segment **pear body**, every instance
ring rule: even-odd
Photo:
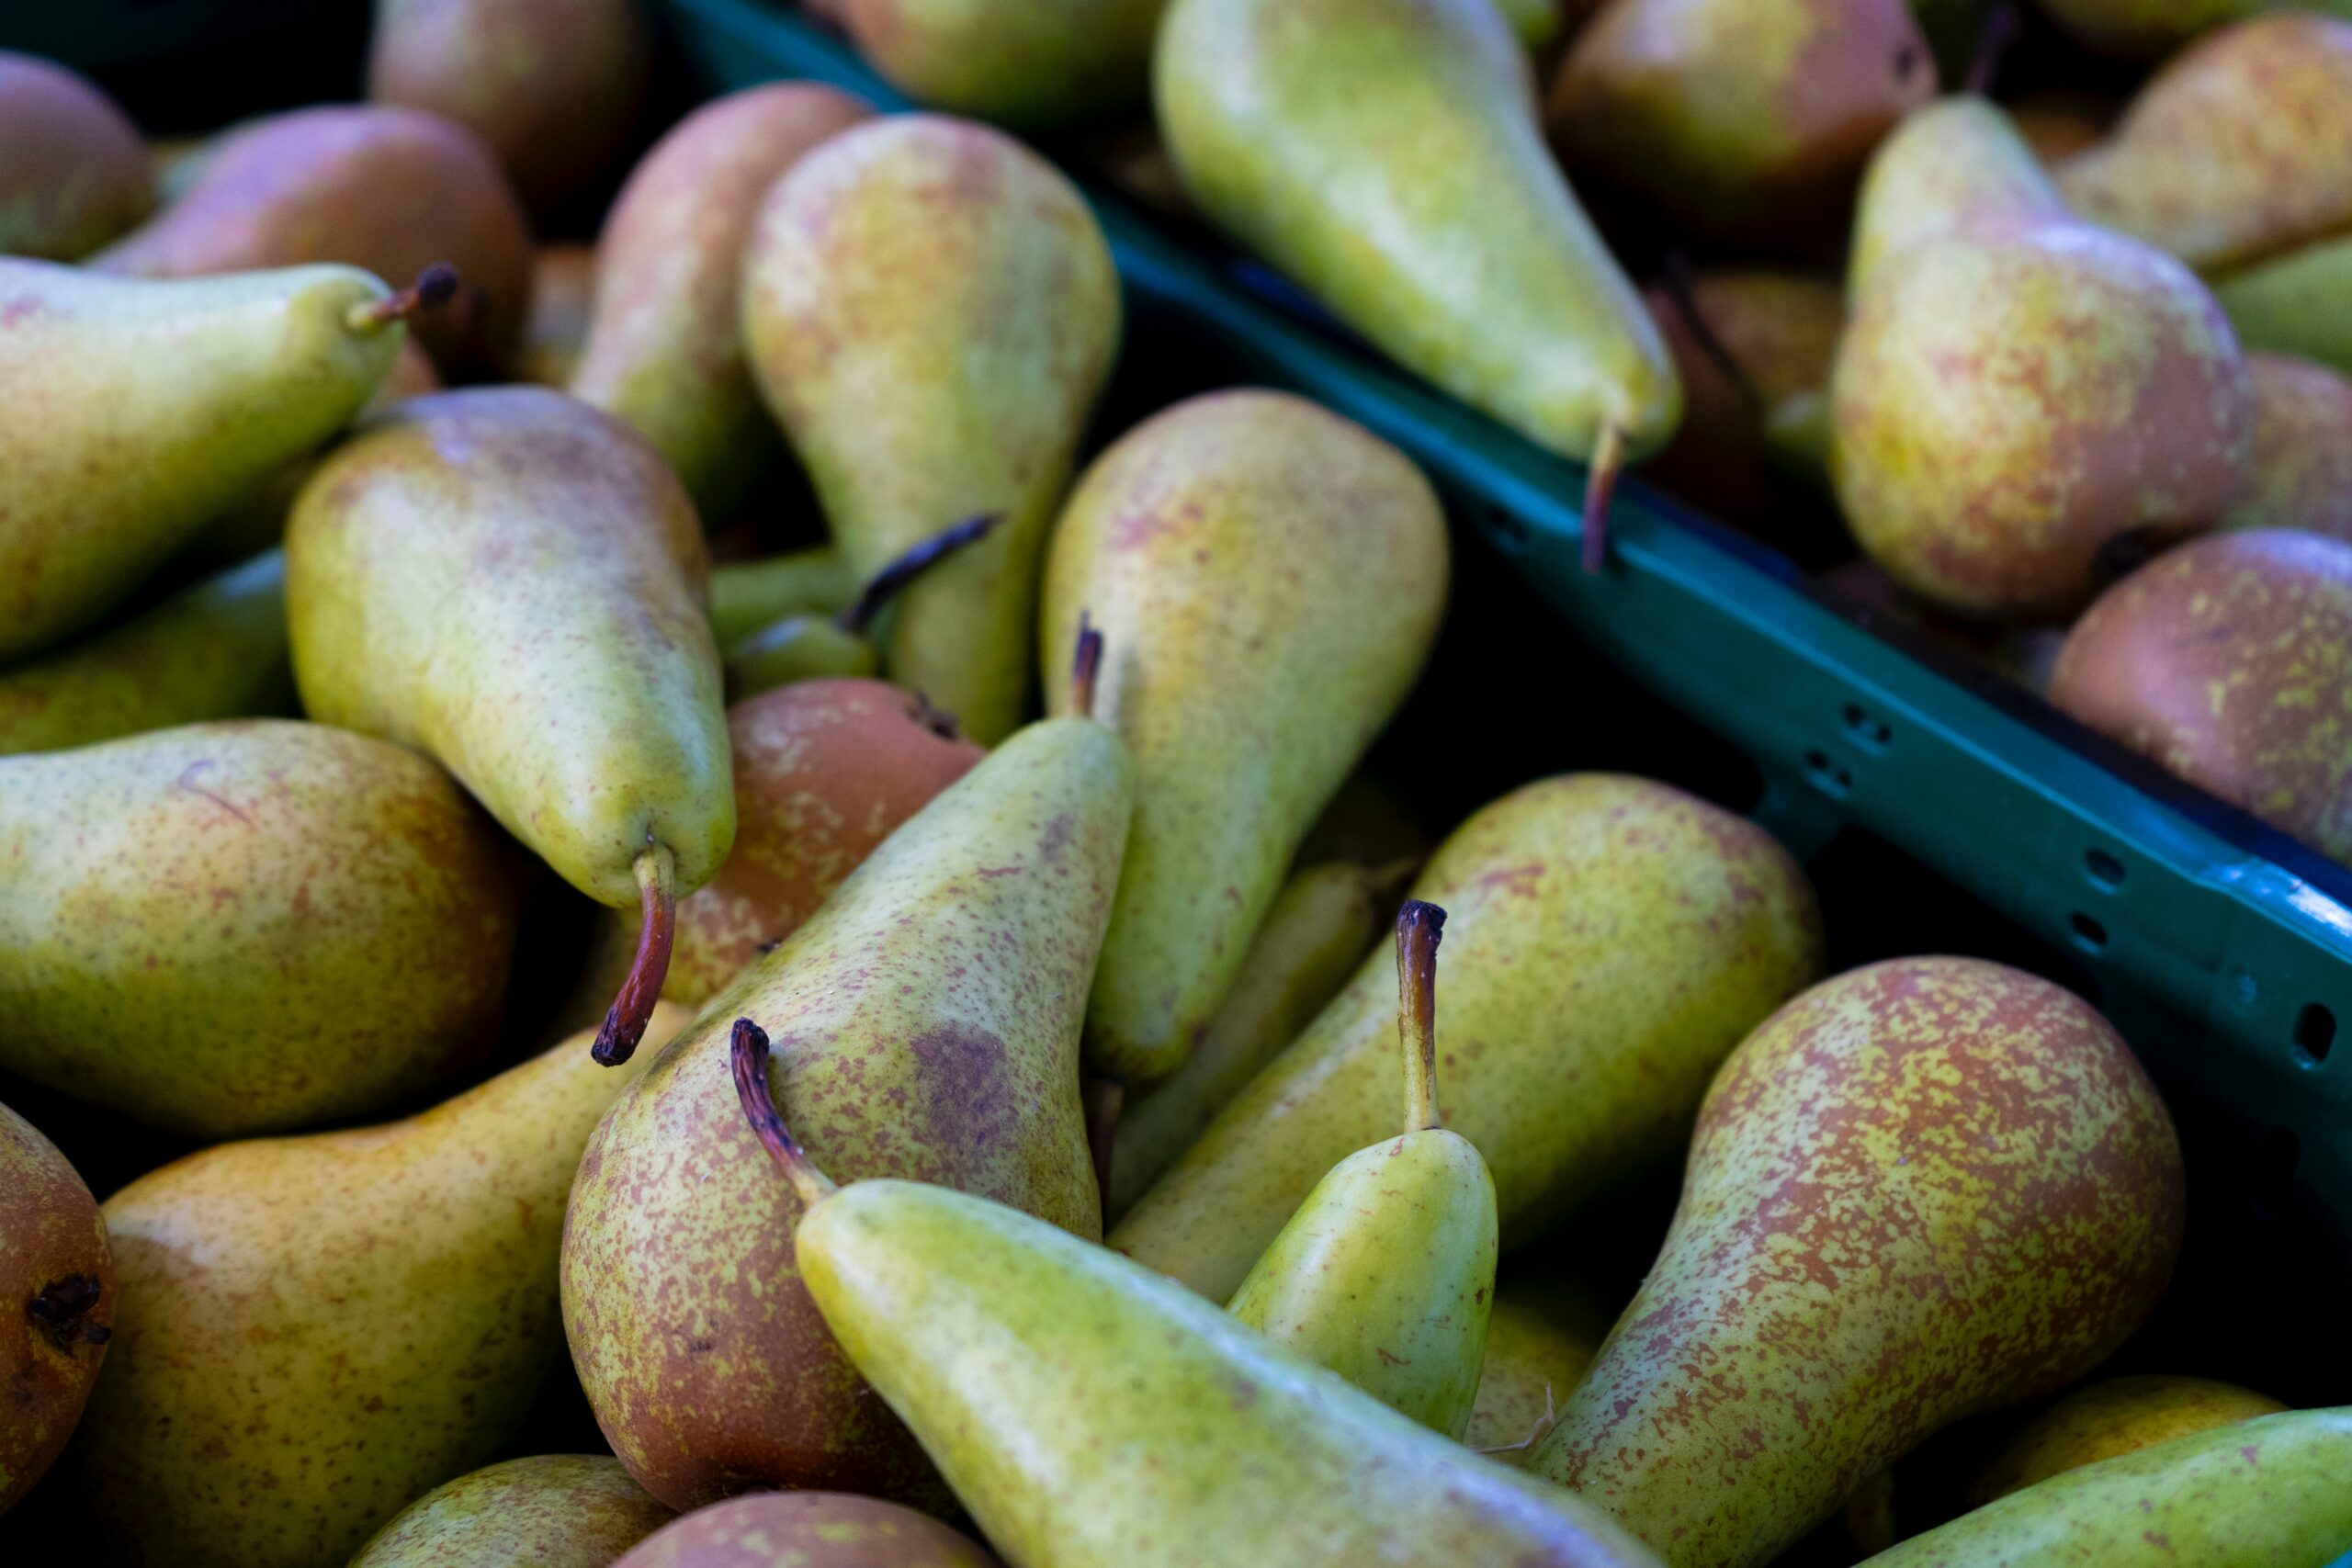
[[[714,635],[722,652],[770,624],[795,615],[835,615],[850,606],[863,586],[840,551],[828,545],[753,560],[721,564],[712,570],[710,615]]]
[[[2004,1568],[2052,1568],[2093,1561],[2107,1568],[2167,1568],[2182,1562],[2293,1564],[2324,1568],[2352,1537],[2352,1408],[2291,1411],[2213,1429],[2064,1472],[1917,1536],[1868,1561],[1870,1568],[1940,1568],[1997,1563]]]
[[[2195,1377],[2141,1375],[2107,1379],[2069,1394],[2037,1417],[2007,1444],[1970,1489],[1969,1505],[1978,1507],[2063,1472],[2219,1427],[2241,1423],[2288,1409],[2281,1402],[2233,1384]]]
[[[513,366],[514,378],[560,389],[568,387],[578,366],[588,333],[595,284],[595,248],[582,243],[538,244],[534,253],[529,310]]]
[[[460,1476],[416,1500],[383,1527],[351,1561],[348,1568],[608,1568],[619,1556],[673,1517],[673,1512],[644,1493],[609,1455],[548,1455],[508,1461]]]
[[[1177,0],[1165,17],[1153,65],[1159,127],[1186,190],[1204,211],[1408,367],[1552,450],[1586,458],[1612,426],[1638,457],[1664,443],[1680,415],[1680,391],[1662,340],[1558,171],[1538,125],[1528,60],[1492,0]]]
[[[361,1113],[421,1089],[486,1052],[498,1030],[520,897],[505,842],[438,768],[410,751],[322,726],[259,719],[190,726],[74,750],[0,760],[0,1066],[175,1132],[215,1139]]]
[[[1474,814],[1433,856],[1411,894],[1447,909],[1441,1071],[1447,1126],[1475,1145],[1493,1174],[1503,1247],[1532,1237],[1619,1176],[1679,1149],[1712,1073],[1749,1029],[1818,974],[1821,938],[1814,896],[1799,867],[1767,833],[1677,790],[1642,779],[1598,774],[1564,776],[1528,785]],[[1398,1100],[1395,971],[1386,954],[1374,953],[1309,1027],[1237,1096],[1112,1234],[1113,1247],[1217,1302],[1226,1302],[1317,1182],[1342,1157],[1393,1133]]]
[[[713,1504],[669,1525],[615,1563],[613,1568],[774,1568],[786,1562],[797,1568],[1001,1568],[998,1560],[956,1531],[920,1512],[881,1500],[847,1494],[769,1491]]]
[[[76,261],[145,218],[158,197],[154,161],[135,125],[109,97],[76,72],[36,56],[0,51],[0,253],[62,262]]]
[[[2246,347],[2299,355],[2352,376],[2352,237],[2313,243],[2269,262],[2250,266],[2216,284],[2216,294]]]
[[[1008,136],[969,122],[919,115],[893,117],[843,131],[802,159],[769,191],[743,261],[742,330],[759,388],[808,475],[854,581],[865,581],[905,549],[962,519],[995,512],[1002,523],[905,589],[883,647],[883,672],[951,713],[978,742],[990,745],[1011,732],[1026,711],[1038,562],[1086,418],[1112,363],[1121,320],[1117,282],[1102,233],[1080,197],[1057,170]]]
[[[148,1175],[115,1194],[106,1208],[124,1302],[109,1370],[86,1414],[78,1454],[118,1562],[193,1568],[340,1564],[418,1495],[480,1466],[510,1439],[562,1347],[555,1280],[566,1193],[591,1128],[652,1052],[616,1070],[597,1066],[576,1038],[413,1119],[363,1129],[214,1146]],[[687,1014],[664,1006],[648,1032],[656,1040],[682,1026]]]
[[[686,117],[644,156],[616,200],[598,241],[595,296],[585,345],[569,389],[639,428],[671,464],[706,515],[718,522],[780,448],[777,434],[754,389],[742,342],[741,299],[745,243],[766,189],[810,147],[871,114],[865,104],[812,82],[763,85],[722,96]]]
[[[446,262],[459,271],[459,297],[418,322],[418,334],[445,370],[492,368],[511,351],[526,310],[531,252],[527,220],[490,152],[472,133],[435,116],[381,106],[324,106],[263,117],[222,136],[185,195],[90,261],[100,271],[145,277],[181,278],[313,263],[342,263],[365,268],[396,285],[405,285],[427,265]]]
[[[2352,544],[2352,378],[2293,355],[2252,352],[2245,356],[2256,398],[2249,483],[2221,521],[2224,529],[2277,528],[2315,533]]]
[[[2184,1195],[2178,1147],[2165,1107],[2130,1051],[2095,1010],[2046,981],[1978,960],[1926,958],[1883,962],[1827,981],[1790,1003],[1743,1043],[1717,1076],[1700,1115],[1678,1212],[1657,1261],[1529,1467],[1606,1509],[1673,1564],[1761,1564],[1831,1514],[1864,1479],[1951,1419],[2061,1387],[2100,1361],[2139,1325],[2163,1288],[2179,1248]]]
[[[1865,294],[1889,259],[1946,241],[1981,222],[2060,221],[2069,216],[2064,201],[2031,149],[2001,107],[1973,96],[1957,96],[1919,110],[1878,145],[1869,163],[1857,209],[1848,267],[1849,305]]]
[[[105,1222],[93,1197],[71,1164],[35,1127],[0,1104],[0,1296],[12,1309],[0,1316],[0,1384],[9,1391],[9,1408],[0,1426],[0,1517],[6,1514],[46,1472],[71,1438],[107,1353],[107,1341],[115,1319],[114,1273]]]
[[[701,606],[707,564],[694,507],[656,452],[619,421],[545,388],[508,386],[412,398],[368,423],[306,485],[288,527],[288,608],[297,682],[312,717],[414,746],[437,758],[513,832],[580,891],[609,906],[639,903],[632,863],[652,843],[673,852],[681,892],[701,886],[727,854],[735,818],[716,652]]]
[[[1489,1316],[1485,1358],[1474,1407],[1461,1440],[1475,1451],[1490,1452],[1498,1461],[1521,1469],[1594,1359],[1608,1327],[1608,1315],[1582,1292],[1533,1287],[1507,1280],[1497,1288]]]
[[[294,711],[295,696],[286,635],[283,556],[273,550],[195,584],[126,621],[0,672],[0,754],[59,750],[183,724],[226,717],[277,716]]]
[[[385,295],[379,280],[349,267],[305,267],[201,281],[154,283],[119,279],[40,262],[0,260],[0,383],[22,400],[0,435],[0,662],[32,653],[97,620],[241,496],[349,423],[385,376],[401,335],[397,327],[363,335],[346,326],[345,313]]]
[[[2039,8],[2069,35],[2100,54],[2133,61],[2159,61],[2199,36],[2260,10],[2263,0],[2041,0]]]
[[[1142,1084],[1173,1072],[1204,1038],[1279,889],[1301,839],[1410,689],[1433,643],[1446,597],[1450,548],[1436,496],[1409,459],[1358,426],[1290,394],[1240,390],[1192,398],[1136,425],[1093,462],[1072,494],[1056,531],[1043,592],[1042,669],[1068,670],[1083,615],[1107,639],[1097,712],[1125,736],[1137,766],[1136,827],[1088,1014],[1088,1057],[1099,1070]]]
[[[729,701],[737,702],[794,683],[815,679],[872,677],[880,663],[875,645],[863,635],[842,629],[831,617],[797,614],[758,630],[727,651],[725,676]]]
[[[1091,1239],[1100,1235],[1099,1200],[1079,1100],[1078,1032],[1131,814],[1128,762],[1114,732],[1090,720],[1029,726],[904,823],[781,945],[738,976],[597,1131],[573,1191],[564,1257],[564,1309],[575,1364],[605,1434],[642,1485],[674,1506],[694,1507],[755,1485],[854,1490],[944,1506],[944,1493],[918,1449],[842,1357],[801,1284],[791,1233],[801,1208],[745,1126],[730,1076],[728,1039],[735,1019],[748,1016],[774,1039],[771,1081],[820,1158],[842,1170],[901,1175],[997,1197]]]
[[[1030,130],[1046,129],[1106,111],[1140,106],[1148,96],[1149,52],[1165,0],[837,0],[842,22],[860,51],[877,70],[911,96],[933,107]]]
[[[1247,1562],[1274,1568],[1372,1562],[1430,1568],[1476,1562],[1634,1568],[1656,1560],[1583,1502],[1476,1456],[1313,1365],[1291,1356],[1170,1280],[1024,1214],[969,1195],[899,1180],[858,1181],[817,1205],[801,1224],[797,1245],[808,1286],[843,1347],[916,1432],[989,1540],[1022,1568]]]

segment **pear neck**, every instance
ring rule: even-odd
[[[1422,900],[1407,900],[1397,918],[1396,935],[1399,991],[1398,1029],[1402,1050],[1405,1099],[1404,1126],[1407,1133],[1433,1129],[1442,1125],[1436,1081],[1435,999],[1437,953],[1446,916],[1442,908]]]

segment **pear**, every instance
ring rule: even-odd
[[[1657,1258],[1529,1467],[1611,1513],[1673,1564],[1762,1564],[1827,1517],[1867,1477],[1953,1419],[2062,1387],[2106,1357],[2143,1322],[2168,1278],[2181,1241],[2183,1194],[2179,1148],[2165,1108],[2129,1048],[2088,1005],[2043,980],[1975,959],[1921,958],[1884,962],[1828,980],[1791,1002],[1740,1045],[1710,1086],[1690,1153],[1680,1203]]]
[[[1476,812],[1440,848],[1411,893],[1449,910],[1447,1124],[1478,1148],[1494,1177],[1503,1246],[1531,1237],[1618,1179],[1680,1149],[1711,1073],[1752,1026],[1818,974],[1822,941],[1814,895],[1796,863],[1769,836],[1744,820],[1665,785],[1624,776],[1567,775],[1530,784]],[[1395,976],[1375,954],[1306,1031],[1245,1088],[1112,1234],[1113,1247],[1217,1302],[1226,1302],[1317,1181],[1339,1160],[1393,1131],[1396,1112]]]
[[[2018,133],[2045,168],[2054,167],[2072,155],[2105,140],[2120,112],[2120,104],[2100,95],[2056,89],[2029,93],[2006,101],[2004,106]]]
[[[1680,415],[1680,389],[1664,344],[1634,292],[1578,206],[1542,139],[1527,57],[1493,0],[1175,0],[1165,18],[1153,64],[1159,126],[1188,194],[1215,220],[1302,285],[1395,359],[1547,448],[1592,464],[1584,559],[1598,569],[1608,491],[1622,457],[1644,456],[1667,441]]]
[[[1148,65],[1164,0],[835,0],[840,20],[867,62],[906,94],[932,107],[1030,130],[1048,129],[1087,117],[1141,105],[1148,95]]]
[[[2038,0],[2037,7],[2067,34],[2099,53],[2132,61],[2157,61],[2199,36],[2258,11],[2267,0]]]
[[[1498,6],[1524,47],[1532,51],[1543,51],[1559,37],[1568,19],[1564,0],[1498,0]],[[1584,20],[1584,13],[1589,8],[1585,0],[1577,0],[1575,8],[1579,21]]]
[[[2352,1537],[2352,1407],[2283,1413],[2211,1429],[2064,1472],[1904,1542],[1869,1561],[1869,1568],[1942,1568],[1946,1565],[2000,1563],[2005,1568],[2052,1568],[2094,1562],[2105,1568],[2171,1568],[2183,1563],[2278,1563],[2323,1568]]]
[[[2300,355],[2352,377],[2352,237],[2311,244],[2275,260],[2246,268],[2215,284],[2216,295],[2246,347]]]
[[[0,253],[58,261],[76,261],[146,217],[157,200],[155,163],[133,122],[101,90],[71,69],[34,56],[0,50]]]
[[[1954,614],[1989,620],[2026,620],[2069,611],[2090,596],[2101,552],[2128,533],[2178,534],[2211,524],[2235,500],[2250,464],[2254,394],[2234,334],[2211,295],[2181,264],[2150,246],[2070,218],[2004,115],[1980,99],[1957,97],[1915,114],[1879,151],[1863,193],[1854,259],[1853,313],[1832,373],[1830,473],[1857,542],[1902,586]]]
[[[2290,355],[2256,352],[2245,355],[2256,400],[2249,484],[2220,521],[2223,529],[2280,528],[2323,534],[2352,544],[2352,378],[2313,363]]]
[[[875,1498],[822,1492],[769,1492],[713,1504],[669,1525],[617,1561],[612,1568],[1001,1568],[997,1560],[959,1533],[919,1512]]]
[[[444,1484],[413,1502],[382,1528],[350,1562],[350,1568],[604,1568],[674,1517],[672,1511],[645,1494],[610,1456],[564,1455],[527,1457],[488,1466]]]
[[[1504,1562],[1550,1568],[1644,1568],[1657,1560],[1582,1501],[1472,1454],[1321,1369],[1287,1353],[1173,1282],[1043,1221],[979,1196],[905,1179],[863,1179],[837,1188],[794,1139],[776,1110],[765,1032],[748,1017],[733,1024],[733,1074],[753,1132],[781,1167],[797,1200],[793,1245],[808,1288],[843,1348],[919,1438],[991,1542],[1020,1568],[1151,1568],[1249,1562],[1256,1568],[1310,1568],[1370,1561],[1414,1568]]]
[[[89,625],[119,602],[231,503],[350,422],[386,374],[402,335],[383,283],[345,266],[301,267],[198,281],[158,283],[110,278],[43,262],[0,260],[0,383],[22,392],[18,413],[0,427],[0,662],[35,651]]]
[[[719,97],[684,118],[640,161],[612,207],[598,243],[596,288],[587,339],[570,389],[639,428],[673,466],[707,517],[715,519],[735,502],[779,448],[777,435],[754,391],[742,342],[740,310],[744,248],[762,198],[774,182],[812,146],[871,114],[861,102],[817,83],[763,85]]]
[[[1317,1185],[1245,1278],[1227,1310],[1283,1348],[1331,1371],[1423,1425],[1458,1439],[1466,1428],[1479,1384],[1496,1269],[1497,1229],[1494,1184],[1476,1147],[1440,1123],[1434,1017],[1438,944],[1445,916],[1435,905],[1408,900],[1397,919],[1398,1031],[1404,1048],[1405,1131],[1342,1160]]]
[[[1841,219],[1871,150],[1905,115],[1937,93],[1936,63],[1905,0],[1611,0],[1577,36],[1545,97],[1545,124],[1572,172],[1638,192],[1684,228],[1704,234],[1805,252]]]
[[[1110,367],[1119,330],[1119,288],[1101,231],[1074,187],[1039,156],[987,127],[931,116],[895,116],[841,132],[793,165],[762,204],[743,263],[743,333],[757,384],[807,471],[851,572],[864,581],[917,541],[958,519],[993,512],[1005,520],[985,542],[910,588],[883,652],[883,672],[952,713],[978,742],[993,745],[1019,723],[1027,702],[1037,561],[1086,417]]]
[[[526,307],[531,252],[527,220],[489,151],[470,132],[435,116],[380,106],[324,106],[264,117],[224,136],[186,193],[148,222],[90,259],[100,271],[146,277],[179,278],[320,262],[349,264],[390,278],[407,278],[437,263],[454,265],[464,286],[454,307],[420,324],[420,335],[444,370],[492,368],[513,349]]]
[[[407,400],[366,423],[306,484],[288,526],[288,607],[296,678],[312,717],[419,748],[443,761],[490,812],[580,891],[607,906],[640,905],[646,916],[639,953],[595,1047],[600,1061],[625,1060],[662,984],[678,894],[701,887],[724,860],[734,833],[734,809],[717,657],[701,605],[707,560],[693,504],[652,447],[619,421],[546,388],[507,387],[447,392]]]
[[[367,63],[367,94],[373,101],[437,114],[477,133],[521,193],[535,207],[547,208],[591,182],[627,145],[643,96],[651,56],[650,39],[635,0],[382,0],[376,6]]]
[[[534,251],[528,310],[512,367],[516,379],[560,389],[568,387],[576,372],[588,333],[595,284],[595,248],[580,243],[539,244]]]
[[[1089,1238],[1100,1235],[1099,1199],[1079,1096],[1079,1027],[1128,829],[1131,786],[1125,749],[1106,724],[1077,716],[1026,727],[903,824],[781,945],[738,976],[597,1129],[573,1190],[563,1260],[565,1319],[576,1367],[605,1435],[641,1485],[682,1509],[759,1484],[853,1490],[944,1507],[947,1500],[918,1449],[846,1361],[803,1288],[791,1236],[799,1206],[743,1132],[727,1062],[731,1021],[748,1014],[776,1037],[786,1093],[825,1153],[841,1167],[942,1183],[1005,1201]]]
[[[1123,1100],[1113,1144],[1107,1221],[1121,1218],[1194,1140],[1222,1107],[1305,1027],[1348,981],[1380,934],[1393,893],[1387,874],[1342,861],[1309,866],[1295,874],[1277,896],[1200,1044],[1175,1072]]]
[[[342,1562],[419,1495],[484,1463],[514,1436],[542,1379],[561,1359],[555,1277],[566,1195],[591,1128],[639,1068],[615,1074],[590,1061],[578,1037],[408,1120],[346,1131],[220,1145],[134,1180],[104,1205],[123,1303],[107,1370],[85,1415],[76,1451],[118,1562],[269,1568]],[[657,1041],[686,1023],[689,1014],[663,1005],[650,1025]]]
[[[1586,1294],[1572,1288],[1546,1288],[1505,1280],[1497,1288],[1489,1314],[1485,1358],[1473,1410],[1461,1439],[1468,1447],[1521,1468],[1556,1419],[1558,1406],[1579,1382],[1597,1354],[1609,1321]]]
[[[1088,1016],[1088,1062],[1100,1072],[1140,1085],[1176,1070],[1205,1035],[1307,829],[1408,693],[1433,644],[1446,593],[1450,560],[1443,517],[1430,487],[1407,457],[1360,427],[1288,393],[1234,391],[1193,398],[1144,421],[1095,459],[1062,512],[1046,571],[1041,642],[1046,669],[1067,668],[1081,615],[1097,618],[1113,650],[1102,678],[1102,713],[1133,749],[1137,773],[1136,824]]]
[[[115,1279],[105,1221],[86,1187],[65,1157],[29,1122],[0,1104],[0,1299],[11,1309],[0,1314],[0,1387],[7,1390],[8,1408],[0,1424],[0,1515],[4,1515],[41,1478],[72,1436],[107,1352],[115,1316]]]
[[[2056,181],[2068,204],[2086,219],[2165,249],[2201,273],[2220,276],[2317,240],[2352,232],[2352,22],[2307,11],[2284,10],[2245,20],[2202,39],[2169,62],[2134,97],[2110,138],[2059,165]]]
[[[505,841],[436,766],[403,749],[318,725],[255,720],[194,725],[70,750],[0,759],[0,1067],[181,1134],[214,1139],[367,1112],[479,1059],[498,1030],[520,898]]]
[[[2065,714],[2334,859],[2352,863],[2352,750],[2344,744],[2340,694],[2352,676],[2352,544],[2305,534],[2260,530],[2202,538],[2157,558],[2109,590],[2078,620],[2059,652],[2047,695]]]
[[[832,615],[847,609],[864,587],[841,552],[829,545],[755,559],[716,566],[712,573],[710,617],[715,638],[721,649],[729,649],[772,623],[799,615]]]
[[[2006,1445],[1969,1490],[1970,1506],[1980,1506],[2063,1472],[2209,1429],[2284,1411],[2289,1407],[2275,1399],[2233,1384],[2197,1377],[2143,1375],[2108,1379],[2065,1396],[2029,1424]]]
[[[0,754],[59,750],[211,718],[280,715],[294,712],[295,699],[286,633],[282,554],[273,551],[194,584],[130,619],[0,673]]]

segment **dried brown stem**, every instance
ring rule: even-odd
[[[1435,1000],[1437,956],[1446,915],[1440,906],[1410,898],[1402,906],[1396,919],[1396,939],[1399,989],[1398,1030],[1403,1053],[1406,1132],[1436,1128],[1441,1125],[1436,1080]]]
[[[1581,567],[1586,575],[1598,574],[1605,564],[1608,544],[1607,532],[1608,515],[1623,458],[1625,437],[1623,428],[1613,423],[1604,426],[1589,464],[1583,506]]]
[[[395,321],[407,321],[422,311],[442,307],[455,298],[461,278],[455,267],[443,262],[425,266],[408,287],[372,302],[353,307],[345,317],[347,329],[359,335],[369,335]]]
[[[771,1043],[768,1034],[749,1018],[739,1017],[730,1028],[729,1064],[740,1103],[753,1133],[807,1207],[812,1208],[839,1190],[836,1184],[813,1164],[803,1146],[795,1139],[775,1104],[767,1074]]]
[[[840,630],[862,636],[898,593],[927,570],[985,536],[1002,521],[1002,513],[970,517],[917,543],[884,566],[863,587],[856,599],[834,618]]]
[[[631,965],[592,1046],[593,1059],[608,1067],[628,1062],[642,1037],[666,978],[675,931],[675,870],[673,853],[664,846],[652,842],[633,864],[640,896],[641,926]]]

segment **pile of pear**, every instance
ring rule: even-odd
[[[1124,309],[1105,237],[1067,175],[989,119],[1043,129],[1151,99],[1180,187],[1408,367],[1592,470],[1587,565],[1617,470],[1675,435],[1688,381],[1679,355],[1736,381],[1717,446],[1834,477],[1858,536],[1906,589],[2005,613],[2089,597],[2111,536],[2245,505],[2269,524],[2165,554],[2100,599],[2077,633],[2146,665],[2139,626],[2188,627],[2182,658],[2228,659],[2232,609],[2190,570],[2213,550],[2253,605],[2352,617],[2292,528],[2331,491],[2301,364],[2267,380],[2205,280],[2326,236],[2326,170],[2293,175],[2298,201],[2220,215],[2134,182],[2203,100],[2166,85],[2243,22],[2168,66],[2099,154],[2044,175],[2004,111],[1937,97],[1926,36],[1899,6],[1616,1],[1577,28],[1540,3],[1266,0],[952,6],[844,0],[833,19],[941,113],[889,114],[809,83],[749,88],[672,126],[626,171],[650,50],[621,0],[388,0],[372,33],[368,101],[271,114],[166,156],[73,73],[0,55],[0,1079],[57,1137],[0,1105],[0,1562],[62,1518],[77,1556],[101,1563],[1148,1568],[1244,1562],[1758,1567],[1874,1495],[1889,1562],[2319,1564],[2352,1542],[2352,1410],[2290,1408],[2189,1376],[2086,1383],[2161,1300],[2181,1255],[2182,1146],[2154,1082],[2092,1006],[2047,980],[1964,956],[1826,974],[1822,914],[1804,867],[1751,821],[1682,788],[1584,771],[1526,781],[1442,829],[1363,829],[1366,759],[1429,666],[1446,616],[1453,547],[1436,491],[1379,435],[1309,400],[1245,386],[1098,428]],[[1645,299],[1559,161],[1720,243],[1778,247],[1861,193],[1847,300],[1777,273],[1679,275]],[[1611,1302],[1538,1266],[1679,1167],[1681,1196],[1638,1291]],[[2017,1428],[1949,1521],[1891,1490],[1888,1468],[1939,1431],[1977,1416]],[[2261,708],[2266,798],[2331,799],[2327,747]],[[1990,321],[2004,355],[2022,300],[2083,327],[2023,367],[1936,336]],[[2005,425],[2004,388],[2065,386],[2077,418]],[[2097,653],[2061,658],[2061,687],[2128,715]],[[1758,73],[1815,71],[1835,88],[1784,114]],[[751,551],[799,493],[822,539]],[[1897,389],[1927,363],[1967,441]],[[2016,433],[2019,463],[2065,503],[2020,491],[1984,444]],[[2273,682],[2304,690],[2317,652],[2266,646]],[[548,1401],[582,1408],[571,1450],[540,1451]]]

